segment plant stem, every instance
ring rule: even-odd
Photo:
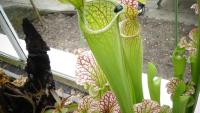
[[[35,5],[33,1],[34,0],[30,0],[31,6],[32,4],[33,9],[35,12],[39,20],[41,25],[43,25],[42,19],[40,15],[39,11]]]
[[[176,0],[175,1],[175,27],[176,37],[175,35],[176,41],[176,46],[178,44],[179,38],[179,29],[178,16],[178,2],[180,1]]]

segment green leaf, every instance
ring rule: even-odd
[[[156,66],[152,63],[148,63],[148,67],[147,65],[148,69],[147,71],[148,79],[148,83],[149,91],[151,99],[158,102],[159,104],[160,102],[160,90],[161,78],[159,77],[154,77],[157,75],[157,71]]]
[[[197,84],[196,88],[195,97],[194,95],[195,100],[195,104],[196,106],[199,97],[200,91],[200,69],[199,71],[200,67],[200,26],[198,26],[197,41],[197,55],[196,64],[197,62],[196,67],[196,71],[194,75],[192,75],[197,77],[197,81],[196,81],[197,83],[196,86]],[[200,25],[200,14],[198,14],[198,25]],[[198,6],[200,6],[200,0],[197,0]],[[198,10],[200,10],[200,7],[198,7]],[[194,108],[195,110],[195,105]]]
[[[185,83],[182,81],[181,81],[176,88],[174,96],[172,97],[173,99],[172,98],[173,102],[173,113],[186,113],[188,107],[188,103],[190,98],[190,96],[182,96],[182,95],[185,91],[186,87]]]
[[[191,67],[192,81],[195,82],[196,85],[198,81],[198,74],[197,73],[198,69],[198,65],[197,67],[198,63],[197,60],[198,56],[197,58],[198,51],[196,51],[192,54],[190,54],[189,59],[190,57],[189,61],[190,60]],[[189,36],[190,34],[190,38],[191,38],[193,43],[192,44],[194,45],[191,45],[195,47],[194,48],[198,50],[198,38],[199,32],[198,34],[198,29],[194,28],[195,29],[191,30]]]
[[[187,112],[188,106],[187,105],[190,98],[190,96],[181,96],[177,97],[177,99],[173,101],[173,113],[187,113],[186,110]]]
[[[173,67],[174,73],[174,77],[176,77],[182,80],[183,80],[183,77],[185,76],[183,76],[185,72],[186,63],[186,59],[184,55],[185,53],[185,48],[181,48],[177,46],[173,53],[172,58]]]
[[[185,85],[184,81],[180,81],[175,90],[174,97],[173,95],[173,100],[178,98],[175,98],[179,96],[180,96],[184,93],[186,89],[186,85]]]

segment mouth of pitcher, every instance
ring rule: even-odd
[[[115,23],[115,24],[117,23],[118,24],[119,15],[124,11],[123,8],[123,6],[113,2],[106,0],[99,0],[97,1],[92,1],[86,2],[84,7],[81,13],[83,13],[82,14],[78,16],[82,16],[81,19],[81,21],[85,30],[85,32],[92,34],[94,34],[106,31],[107,30]]]
[[[137,37],[139,34],[140,30],[140,26],[137,20],[134,20],[126,19],[124,20],[119,23],[120,35],[125,38],[130,38]]]

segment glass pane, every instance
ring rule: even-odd
[[[31,8],[22,7],[18,6],[11,6],[9,7],[5,7],[4,10],[9,20],[17,33],[20,39],[24,39],[25,37],[24,32],[23,34],[22,23],[23,18],[30,18],[28,19],[33,20],[35,19],[35,15],[33,11],[32,12]]]
[[[19,59],[19,57],[16,52],[9,40],[7,36],[3,31],[1,25],[0,28],[0,55],[5,55],[10,57],[14,57],[18,59]]]

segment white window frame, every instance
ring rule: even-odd
[[[9,40],[16,52],[19,57],[19,61],[20,60],[25,62],[27,58],[20,45],[18,36],[10,22],[1,5],[0,6],[0,24],[2,28],[2,29],[7,36]],[[0,54],[3,54],[9,57],[11,57],[11,56],[5,53],[0,52],[2,53]]]

